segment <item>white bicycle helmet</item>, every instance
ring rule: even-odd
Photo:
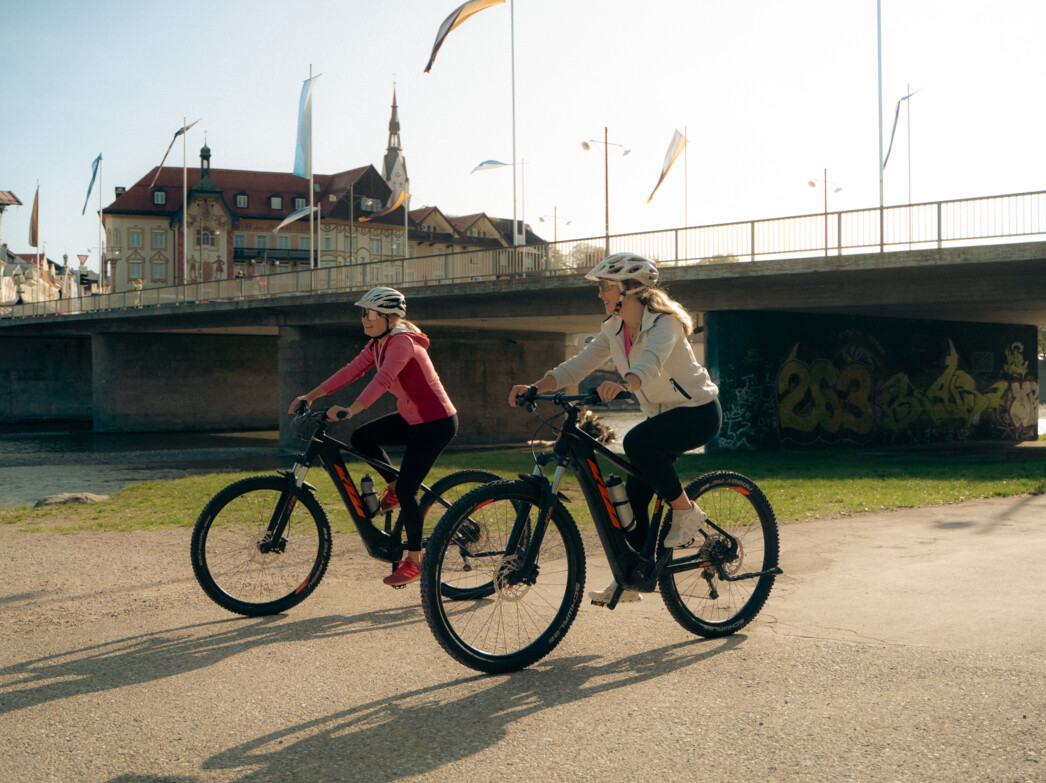
[[[404,318],[406,314],[406,299],[399,291],[386,287],[375,287],[368,291],[354,305],[373,310],[383,314],[390,315],[394,314]]]
[[[585,279],[596,280],[602,279],[616,281],[635,280],[643,286],[653,286],[657,282],[659,273],[655,263],[648,258],[631,253],[624,252],[609,255],[597,264],[590,272],[585,275]],[[627,293],[634,293],[634,289]]]

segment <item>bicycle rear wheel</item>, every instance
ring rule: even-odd
[[[777,567],[779,552],[778,528],[773,511],[764,494],[752,480],[740,474],[727,471],[718,471],[701,476],[686,487],[686,494],[699,505],[712,521],[737,541],[737,551],[730,553],[727,538],[706,524],[702,526],[698,541],[690,547],[677,549],[659,579],[659,588],[666,606],[676,621],[692,632],[705,637],[720,637],[735,633],[754,619],[768,598],[775,580],[775,574],[763,573]],[[714,565],[673,572],[671,566],[689,558],[699,562],[710,562]],[[728,577],[756,573],[761,575],[735,581],[721,580],[714,564],[721,564]],[[670,516],[660,531],[658,553],[664,552],[663,542],[669,528]]]
[[[419,499],[419,508],[423,522],[423,540],[428,539],[442,517],[445,510],[470,491],[487,483],[503,480],[503,477],[493,472],[479,469],[467,469],[448,474],[432,484],[428,493],[422,493]],[[437,501],[439,497],[448,503],[447,508]]]
[[[284,611],[303,601],[319,584],[327,568],[331,553],[331,532],[325,512],[308,490],[295,488],[282,476],[250,477],[233,483],[214,496],[201,513],[193,530],[191,546],[192,566],[198,582],[210,598],[228,611],[249,616],[267,615]],[[294,492],[295,501],[280,541],[271,545],[266,541],[268,525],[284,493]]]
[[[442,647],[460,663],[482,672],[497,673],[519,670],[547,655],[559,643],[577,615],[584,588],[585,562],[582,542],[576,524],[564,506],[557,501],[543,535],[537,529],[540,506],[540,490],[524,481],[500,481],[473,490],[448,510],[432,535],[423,560],[421,583],[422,604],[430,627]],[[524,569],[524,557],[536,546],[534,566]]]

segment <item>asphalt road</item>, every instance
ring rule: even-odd
[[[429,634],[414,586],[395,592],[379,584],[385,566],[366,559],[357,540],[338,535],[331,569],[317,593],[287,615],[262,619],[233,618],[203,596],[190,573],[187,531],[61,535],[7,533],[0,559],[0,779],[16,781],[118,781],[122,783],[188,783],[198,781],[579,781],[1046,781],[1046,498],[1040,495],[782,526],[782,576],[760,617],[740,634],[719,641],[694,638],[673,622],[656,594],[612,612],[585,604],[564,642],[548,658],[523,673],[481,677],[447,657]],[[589,586],[601,587],[609,572],[589,540]]]

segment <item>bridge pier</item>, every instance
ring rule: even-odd
[[[98,432],[196,431],[272,429],[277,401],[276,365],[271,336],[157,333],[98,333],[91,337],[91,379],[94,430]]]
[[[38,337],[6,335],[0,342],[0,422],[90,421],[92,406],[91,363],[91,337],[54,336]]]

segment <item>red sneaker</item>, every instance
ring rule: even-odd
[[[410,558],[406,558],[400,561],[395,571],[391,574],[383,579],[384,584],[394,587],[401,587],[419,578],[421,573],[419,566],[414,563]]]
[[[394,490],[389,487],[386,487],[380,499],[379,508],[379,513],[385,513],[399,506],[399,500]]]

